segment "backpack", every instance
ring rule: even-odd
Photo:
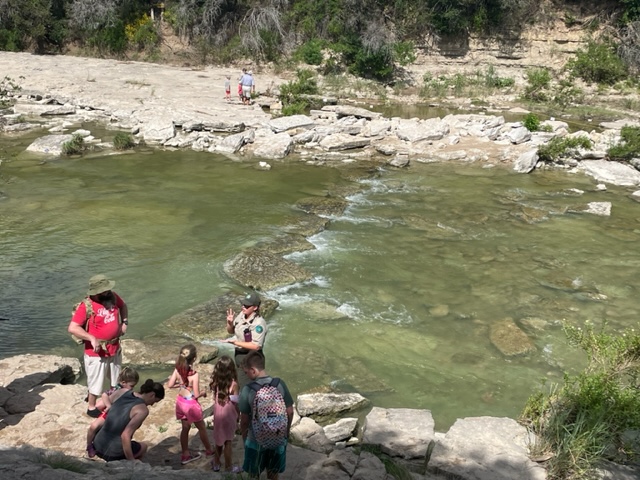
[[[85,305],[86,315],[85,324],[84,322],[83,327],[86,331],[87,327],[87,323],[89,319],[94,316],[94,314],[91,300],[87,296],[83,301],[75,304],[72,310],[72,316],[74,315],[80,305],[84,303]],[[71,335],[72,340],[79,345],[83,344],[84,340],[74,335]],[[95,323],[95,316],[94,321]]]
[[[252,428],[253,434],[257,442],[262,448],[269,449],[275,449],[286,444],[288,433],[288,418],[284,399],[277,387],[280,382],[280,378],[273,378],[269,384],[262,385],[256,382],[249,383],[249,387],[253,389],[256,393],[253,401],[252,410]]]

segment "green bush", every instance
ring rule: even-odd
[[[531,132],[535,132],[540,130],[540,120],[539,118],[536,114],[530,113],[525,116],[525,117],[523,121],[523,125]]]
[[[640,157],[640,127],[625,126],[621,130],[621,142],[609,148],[608,153],[609,158],[613,160],[627,160]]]
[[[320,65],[323,60],[322,47],[323,49],[323,42],[317,39],[313,39],[303,44],[298,50],[297,54],[306,64],[311,65]]]
[[[492,65],[488,66],[486,71],[484,74],[484,85],[488,88],[504,88],[513,86],[515,83],[515,79],[512,77],[501,77],[496,74],[495,69]]]
[[[544,68],[531,68],[526,71],[527,84],[524,91],[524,98],[528,100],[537,102],[547,100],[547,90],[551,81],[551,75],[548,69]]]
[[[394,57],[396,62],[401,65],[404,66],[412,64],[416,60],[415,49],[414,43],[410,41],[396,42],[393,47],[394,49]]]
[[[121,54],[126,51],[128,44],[128,40],[125,31],[125,26],[123,22],[119,21],[112,25],[95,31],[88,39],[89,46],[98,50],[99,52],[113,54]]]
[[[116,150],[127,150],[132,148],[136,145],[131,134],[123,132],[118,132],[114,137],[113,145]]]
[[[84,138],[78,134],[74,134],[71,140],[63,143],[62,148],[62,153],[67,156],[79,154],[83,152],[85,148]]]
[[[538,150],[539,160],[546,161],[554,162],[563,157],[568,157],[577,153],[577,149],[581,148],[588,149],[592,148],[592,144],[589,138],[582,136],[576,137],[567,137],[563,138],[557,137],[552,138],[550,142],[545,145],[540,146]]]
[[[551,100],[555,104],[561,107],[564,111],[569,105],[581,102],[584,95],[582,89],[574,85],[572,81],[568,79],[562,79],[559,83]]]
[[[583,328],[564,325],[570,345],[581,348],[588,356],[588,364],[584,371],[576,375],[565,374],[563,387],[555,386],[545,392],[538,392],[530,397],[520,418],[521,422],[529,426],[539,439],[533,453],[551,453],[546,472],[550,479],[578,479],[591,478],[599,461],[605,458],[613,461],[632,460],[637,453],[629,451],[622,443],[622,433],[627,429],[640,429],[640,391],[637,386],[640,375],[640,337],[633,329],[615,335],[605,332],[606,324],[597,332],[591,323],[587,322]]]
[[[590,41],[586,49],[577,51],[575,58],[568,62],[567,67],[574,75],[590,83],[594,83],[612,85],[618,81],[627,77],[628,73],[627,68],[621,59],[616,53],[613,45],[606,42],[599,42]]]
[[[308,95],[317,95],[319,91],[314,74],[311,70],[303,69],[299,69],[296,73],[296,80],[287,83],[280,86],[280,93],[279,98],[283,106],[282,115],[292,115],[302,113],[312,107],[312,101]]]

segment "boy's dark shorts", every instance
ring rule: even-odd
[[[120,456],[115,456],[103,455],[99,452],[96,452],[99,457],[108,462],[111,461],[123,460],[126,458],[124,454]],[[141,449],[141,444],[137,442],[132,440],[131,443],[132,452],[135,458],[140,451]]]
[[[282,473],[285,471],[286,463],[286,448],[282,448],[282,453],[278,453],[278,450],[264,449],[254,449],[245,445],[244,461],[243,466],[243,470],[251,475],[257,476],[265,469],[271,473]]]

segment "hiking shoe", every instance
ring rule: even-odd
[[[88,409],[86,413],[87,413],[87,415],[93,418],[98,418],[101,414],[102,412],[97,408],[93,408],[95,409]]]
[[[87,451],[87,456],[90,458],[92,458],[96,456],[96,451],[94,446],[92,442],[89,446],[88,444],[86,451]]]
[[[201,454],[199,453],[196,455],[190,455],[192,454],[186,455],[182,455],[181,458],[181,465],[185,465],[201,458]]]

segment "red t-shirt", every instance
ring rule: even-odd
[[[120,310],[124,305],[124,301],[114,292],[116,303],[111,309],[107,309],[102,305],[90,299],[94,315],[86,321],[86,310],[85,301],[81,302],[73,316],[72,321],[82,326],[86,323],[86,330],[100,340],[110,340],[118,338],[120,331],[120,324],[119,320]],[[106,345],[106,351],[101,348],[98,352],[94,352],[91,342],[84,340],[85,355],[106,357],[115,355],[119,348],[119,342]]]

